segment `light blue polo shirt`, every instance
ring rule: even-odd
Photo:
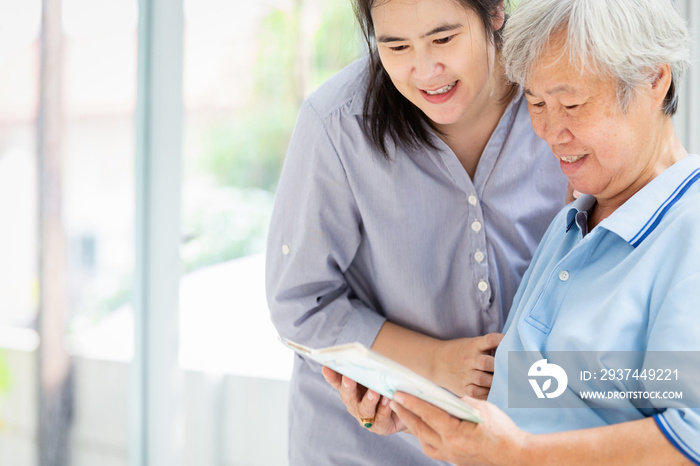
[[[621,400],[615,406],[623,409],[593,409],[598,405],[579,396],[572,381],[565,394],[553,401],[553,408],[515,408],[509,405],[508,358],[510,352],[537,351],[545,359],[550,352],[567,351],[589,357],[591,351],[600,351],[601,365],[607,351],[700,351],[700,155],[690,155],[664,171],[590,232],[584,235],[586,212],[594,206],[595,198],[583,196],[560,212],[548,229],[519,288],[506,326],[507,332],[496,354],[496,369],[489,400],[506,411],[522,429],[535,433],[554,432],[595,427],[653,416],[665,436],[684,454],[696,464],[700,464],[700,409],[663,407],[652,402],[652,410],[639,409],[632,400]],[[510,383],[510,390],[532,392],[533,388],[525,376]],[[679,384],[676,389],[697,392],[700,388],[697,383]]]

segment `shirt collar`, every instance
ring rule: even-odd
[[[577,226],[584,237],[588,232],[588,219],[596,203],[596,199],[594,196],[583,194],[576,199],[570,206],[567,215],[567,225],[566,232],[570,231],[572,227]]]
[[[636,248],[658,225],[665,214],[683,195],[690,186],[700,179],[700,155],[688,155],[664,171],[634,195],[611,215],[598,225],[616,234]],[[567,216],[567,231],[575,224],[576,216],[581,210],[589,212],[595,204],[595,197],[583,195],[572,204]]]

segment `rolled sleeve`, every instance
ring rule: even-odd
[[[696,409],[669,409],[662,413],[654,416],[657,425],[668,440],[683,454],[696,465],[700,465],[700,428],[700,410]]]
[[[308,101],[303,106],[289,147],[278,189],[268,240],[266,267],[266,284],[268,303],[273,321],[281,336],[295,340],[312,347],[320,347],[352,341],[371,345],[385,319],[358,299],[354,298],[344,274],[356,255],[361,239],[362,221],[344,169],[322,120]]]
[[[684,263],[679,260],[679,273],[668,282],[669,291],[665,296],[657,314],[653,316],[648,346],[648,350],[657,350],[685,352],[691,351],[694,353],[700,351],[700,345],[697,341],[697,336],[700,331],[700,322],[697,317],[697,304],[700,299],[700,274],[687,273],[693,268],[692,260],[685,259]],[[678,408],[668,409],[654,416],[656,423],[666,437],[679,451],[696,464],[700,465],[700,411],[697,404],[700,396],[695,363],[697,356],[680,358],[686,381],[673,389],[683,392],[684,397],[689,399],[686,403],[693,408]],[[684,244],[683,251],[687,252],[696,246],[697,241],[693,240]],[[698,257],[695,253],[690,257]]]

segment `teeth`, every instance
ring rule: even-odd
[[[456,84],[456,82],[453,83],[445,86],[435,91],[426,91],[427,94],[432,95],[439,95],[444,94],[450,91]]]
[[[585,156],[583,155],[577,155],[579,156],[564,157],[560,157],[561,160],[567,163],[572,163],[577,161],[583,158]]]

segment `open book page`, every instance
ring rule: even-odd
[[[369,349],[359,343],[353,343],[319,349],[312,349],[289,340],[281,340],[284,344],[298,353],[334,370],[346,376],[388,398],[393,398],[394,392],[399,391],[413,395],[430,403],[461,419],[473,422],[482,422],[478,412],[452,393],[396,362]]]

